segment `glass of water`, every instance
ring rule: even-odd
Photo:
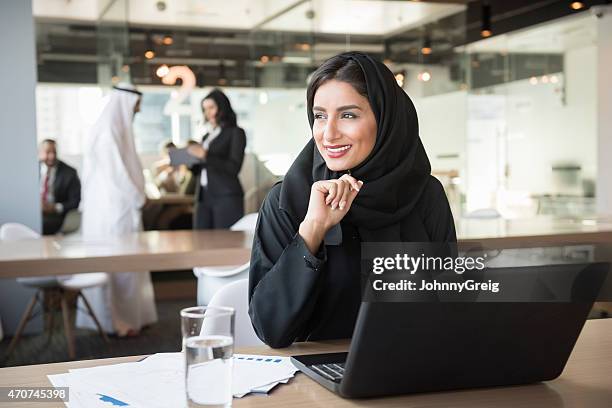
[[[226,408],[231,407],[232,399],[232,362],[234,339],[234,325],[235,313],[233,308],[200,306],[181,309],[183,345],[183,352],[185,356],[185,387],[188,407]]]

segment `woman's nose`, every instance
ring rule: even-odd
[[[341,133],[338,128],[336,122],[333,120],[329,120],[324,130],[324,137],[325,141],[330,142],[332,142],[341,138]]]

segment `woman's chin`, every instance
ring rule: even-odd
[[[337,172],[345,171],[349,169],[350,167],[345,163],[344,162],[340,163],[336,160],[326,160],[326,164],[329,170]]]

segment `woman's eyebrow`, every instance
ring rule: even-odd
[[[356,109],[363,110],[360,106],[356,105],[345,105],[337,108],[336,111],[341,111],[345,110]],[[318,106],[313,106],[312,110],[315,111],[321,111],[326,112],[326,109],[322,107]]]
[[[336,109],[338,111],[348,110],[353,109],[357,109],[362,110],[362,108],[357,105],[343,105],[345,106],[341,106]]]

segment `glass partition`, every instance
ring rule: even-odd
[[[109,86],[121,82],[130,82],[130,69],[129,60],[130,54],[129,39],[128,14],[129,0],[108,0],[100,2],[100,9],[96,27],[97,50],[98,56],[98,83],[102,86]]]
[[[141,112],[133,123],[138,147],[145,167],[159,159],[160,147],[169,140],[182,147],[190,140],[199,141],[205,132],[200,100],[215,86],[227,93],[237,113],[239,125],[247,131],[247,155],[242,172],[246,191],[254,196],[252,210],[274,181],[282,177],[311,135],[305,110],[307,78],[326,58],[347,50],[362,50],[385,62],[414,103],[418,111],[420,134],[432,165],[432,174],[442,181],[456,217],[530,217],[535,215],[588,216],[594,212],[596,160],[596,35],[593,15],[582,13],[468,44],[467,12],[462,5],[423,2],[283,1],[265,3],[271,10],[246,11],[236,17],[242,27],[220,31],[212,24],[213,14],[206,16],[208,26],[168,27],[149,27],[137,24],[139,12],[130,0],[113,0],[100,3],[100,16],[96,23],[98,71],[97,84],[40,84],[38,92],[39,138],[56,137],[62,150],[79,161],[82,140],[110,84],[132,80],[144,93]],[[190,75],[165,83],[165,71],[184,64]],[[150,59],[145,54],[149,48],[155,55]]]
[[[526,217],[543,214],[561,216],[580,216],[594,213],[594,188],[596,173],[596,33],[593,18],[589,15],[568,17],[553,22],[474,43],[466,47],[471,69],[470,89],[467,95],[467,124],[466,152],[468,165],[466,175],[466,214],[474,214],[487,209],[495,210],[505,217]]]

